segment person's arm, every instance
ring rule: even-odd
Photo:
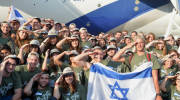
[[[45,54],[44,60],[42,66],[42,71],[47,71],[48,69],[47,65],[47,61],[49,54],[49,49],[48,49]]]
[[[128,51],[128,49],[133,47],[134,46],[136,42],[134,42],[126,46],[120,50],[113,56],[112,60],[114,61],[121,62],[125,62],[125,57],[122,57],[122,56],[127,49]]]
[[[49,38],[47,38],[41,43],[40,48],[41,52],[44,52],[45,47],[47,43],[49,40]]]
[[[62,46],[69,38],[70,40],[70,37],[66,37],[60,41],[56,44],[56,47],[61,50],[62,48],[63,50]]]
[[[35,75],[34,75],[25,87],[24,89],[24,93],[28,96],[30,96],[32,93],[32,87],[34,82],[38,80],[41,74],[39,73]]]
[[[72,52],[69,51],[65,51],[61,53],[54,58],[54,61],[56,65],[61,66],[62,64],[63,63],[59,60],[65,55],[68,55]]]
[[[21,47],[19,50],[18,58],[20,59],[22,65],[24,62],[23,52],[26,47],[30,45],[28,44],[26,44],[22,46]]]
[[[59,87],[61,82],[60,82],[62,79],[63,78],[62,75],[56,80],[55,84],[53,96],[58,100],[59,100],[61,95],[59,91]]]
[[[23,26],[27,26],[31,24],[29,23],[31,23],[33,19],[31,18],[29,18],[28,21],[23,24]]]
[[[21,100],[22,89],[20,87],[19,89],[15,89],[14,92],[14,96],[13,94],[12,100]]]
[[[95,53],[93,52],[89,52],[85,53],[82,53],[79,55],[73,58],[75,59],[72,59],[72,63],[74,63],[78,66],[82,66],[86,69],[89,69],[91,65],[89,62],[83,60],[84,58],[85,57],[89,55],[91,55]]]
[[[8,61],[9,60],[6,60],[2,62],[0,66],[0,86],[2,81],[4,71],[6,64]]]
[[[176,75],[174,76],[166,76],[165,78],[160,85],[160,89],[164,92],[166,92],[167,91],[166,86],[168,80],[171,79],[175,79],[173,78],[178,77]]]
[[[156,69],[152,70],[152,76],[155,88],[156,94],[160,94],[160,89],[158,79],[158,71],[159,70]],[[160,95],[156,95],[156,100],[162,100],[161,96]]]
[[[153,40],[153,41],[149,43],[144,47],[147,49],[149,49],[152,45],[153,47],[153,44],[158,42],[158,40]]]

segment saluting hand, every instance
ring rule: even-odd
[[[28,46],[31,44],[24,44],[23,47],[22,45],[20,49],[23,50]]]
[[[6,60],[2,62],[0,67],[0,71],[4,71],[6,65],[8,61],[9,60]]]
[[[61,76],[56,80],[55,85],[55,86],[59,86],[61,82],[63,79],[63,75],[59,75]]]

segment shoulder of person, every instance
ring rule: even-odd
[[[18,65],[17,67],[16,65],[15,71],[21,71],[26,69],[27,67],[27,65]]]

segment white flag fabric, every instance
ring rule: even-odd
[[[88,85],[88,89],[87,100],[155,100],[156,94],[153,82],[152,75],[152,65],[154,65],[150,62],[147,62],[138,67],[134,72],[126,73],[121,73],[121,74],[116,72],[104,65],[100,63],[93,64],[91,67],[90,72]]]
[[[13,20],[18,20],[19,21],[21,25],[25,23],[26,21],[24,18],[18,11],[14,6],[11,6],[11,9],[10,14],[8,20],[9,22]]]

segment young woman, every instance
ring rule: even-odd
[[[58,42],[56,46],[57,48],[63,51],[67,51],[70,50],[68,51],[75,50],[79,53],[81,53],[82,48],[81,47],[79,39],[80,38],[76,35],[72,35],[71,37],[67,37]]]
[[[19,52],[19,48],[20,48],[25,44],[29,44],[32,39],[30,38],[28,34],[29,34],[29,31],[23,27],[19,27],[21,28],[17,31],[15,43],[16,47],[15,52],[17,55]],[[27,51],[27,49],[24,50]]]
[[[166,98],[166,100],[180,100],[180,75],[178,71],[177,74],[173,76],[166,76],[166,77],[163,82],[161,87],[163,92],[169,92],[170,93],[169,98]]]
[[[31,52],[35,52],[39,54],[40,56],[40,64],[42,62],[41,53],[40,46],[39,48],[40,44],[38,40],[31,40],[29,44],[25,44],[22,46],[21,47],[19,50],[18,58],[19,57],[21,61],[21,64],[27,63],[26,62],[24,59],[26,59],[28,54]]]
[[[165,39],[167,44],[167,47],[168,53],[171,49],[178,50],[178,46],[177,46],[173,35],[170,35]]]
[[[68,67],[64,69],[62,76],[59,77],[56,81],[54,91],[54,97],[58,100],[60,100],[61,97],[61,100],[83,100],[87,99],[85,97],[85,91],[83,86],[79,84],[77,80],[76,79],[75,75],[72,69],[70,68],[72,67]]]
[[[167,50],[166,45],[164,40],[155,40],[154,44],[155,43],[154,47],[155,46],[154,48],[149,48],[148,51],[151,51],[152,51],[154,55],[155,55],[159,58],[160,57],[161,58],[167,54]],[[151,49],[152,50],[150,50],[150,49]]]

